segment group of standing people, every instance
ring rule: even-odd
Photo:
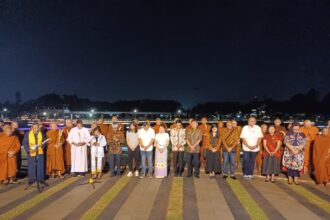
[[[277,118],[272,125],[263,124],[258,127],[256,118],[250,117],[246,126],[240,127],[235,119],[226,122],[220,121],[216,124],[209,124],[207,118],[203,117],[200,124],[194,119],[190,119],[186,128],[178,118],[169,128],[158,118],[153,128],[148,120],[141,125],[135,118],[126,130],[124,125],[118,122],[118,118],[115,115],[107,126],[102,118],[92,124],[91,129],[85,128],[81,120],[77,120],[74,127],[71,120],[66,120],[64,129],[59,129],[56,123],[51,123],[48,130],[38,123],[34,123],[29,131],[24,134],[18,131],[18,125],[15,121],[10,125],[5,125],[0,136],[0,182],[15,183],[16,173],[20,165],[20,150],[22,145],[27,153],[29,183],[39,182],[43,183],[46,175],[52,178],[58,177],[62,179],[65,172],[78,176],[84,176],[90,167],[93,178],[102,178],[102,172],[107,161],[108,161],[111,176],[122,175],[122,148],[125,144],[128,148],[128,177],[134,176],[142,178],[146,176],[160,178],[165,178],[168,174],[169,166],[168,162],[171,157],[173,173],[175,177],[182,177],[185,165],[187,165],[187,177],[193,177],[199,178],[201,166],[211,178],[222,173],[224,179],[231,178],[236,180],[235,171],[239,166],[241,150],[243,154],[242,170],[244,179],[252,179],[256,167],[266,178],[265,182],[275,182],[275,176],[284,170],[287,174],[289,184],[299,184],[298,177],[304,172],[314,173],[317,183],[328,185],[330,177],[330,142],[329,127],[324,127],[319,135],[319,129],[312,125],[310,120],[306,120],[302,126],[298,123],[291,124],[286,128],[281,125],[281,120]]]

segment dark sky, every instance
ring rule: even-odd
[[[65,94],[75,94],[96,100],[114,101],[120,99],[139,99],[143,98],[164,99],[175,99],[188,106],[205,101],[250,101],[254,95],[282,100],[298,92],[305,92],[313,87],[324,93],[330,91],[330,1],[326,0],[266,0],[256,1],[238,0],[188,1],[154,0],[145,1],[139,0],[77,1],[61,0],[54,1],[38,0],[0,0],[0,72],[1,76],[0,101],[13,99],[15,91],[21,91],[25,100],[50,92]]]

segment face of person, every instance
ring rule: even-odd
[[[92,123],[91,128],[93,129],[97,127],[97,123]]]
[[[135,125],[133,124],[130,125],[130,130],[135,130]]]
[[[275,129],[272,125],[271,127],[269,127],[268,131],[272,136],[275,132]]]
[[[213,127],[212,130],[213,133],[215,133],[219,130],[218,129],[217,127]]]
[[[329,128],[330,126],[330,120],[328,120],[327,125]]]
[[[267,131],[267,124],[266,126],[265,124],[261,126],[261,129],[263,133],[266,133]]]
[[[156,125],[160,126],[159,125],[161,124],[161,120],[159,119],[156,120]]]
[[[34,124],[32,127],[33,132],[36,133],[39,131],[39,125],[38,124]]]
[[[207,123],[207,119],[206,118],[202,118],[201,121],[202,124],[206,124]]]
[[[79,123],[76,125],[78,129],[79,129],[83,128],[83,124],[81,123]]]
[[[256,124],[256,119],[252,117],[248,119],[248,125],[252,127]]]
[[[13,130],[20,128],[19,127],[18,123],[16,122],[12,122],[11,127]]]
[[[198,125],[197,121],[192,121],[191,125],[193,129],[196,129]]]
[[[148,124],[147,122],[145,126],[144,125],[144,130],[148,130],[150,126],[149,122]]]
[[[181,123],[176,123],[176,128],[179,129],[183,126],[182,125]]]
[[[232,122],[232,126],[235,127],[237,127],[237,121],[235,120],[230,121]]]
[[[226,126],[228,129],[232,129],[233,127],[233,123],[230,121],[229,120],[226,124]]]
[[[99,130],[95,129],[93,133],[94,136],[99,136],[100,134]]]
[[[50,125],[50,129],[53,130],[57,130],[57,125],[54,123],[53,123]]]
[[[323,128],[322,133],[324,136],[328,136],[329,134],[329,128]]]
[[[72,127],[72,121],[70,120],[66,120],[65,123],[66,127]]]
[[[103,124],[104,123],[104,119],[103,118],[99,118],[101,119],[98,119],[97,124]]]
[[[113,116],[112,119],[113,124],[114,122],[118,122],[118,117],[117,116]]]
[[[219,121],[218,123],[218,127],[221,128],[225,127],[224,126],[224,122],[223,121]]]
[[[12,133],[11,127],[7,126],[5,126],[3,130],[3,133],[8,136],[10,136]]]
[[[275,126],[281,126],[281,120],[279,119],[275,119],[274,122]]]
[[[159,129],[159,133],[165,133],[165,128],[162,126],[160,126]]]
[[[299,126],[294,126],[292,129],[293,132],[298,133],[300,128]]]
[[[310,127],[311,125],[311,121],[309,120],[305,120],[304,123],[304,127]]]

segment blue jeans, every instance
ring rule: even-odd
[[[235,175],[235,164],[236,156],[236,152],[228,152],[225,150],[224,149],[223,156],[224,162],[224,166],[223,170],[225,175],[228,175],[228,166],[230,166],[230,175],[233,176]]]
[[[257,152],[243,151],[243,175],[253,175],[254,168],[256,156],[259,153]]]
[[[121,154],[114,154],[110,153],[109,160],[110,158],[110,169],[111,175],[121,175]]]
[[[152,175],[153,173],[153,152],[152,150],[150,151],[141,151],[142,168],[142,175],[144,176],[146,173],[146,159],[148,159],[149,175]]]

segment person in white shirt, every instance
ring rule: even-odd
[[[259,146],[262,140],[263,135],[261,129],[256,123],[257,122],[255,117],[250,117],[248,120],[248,125],[244,126],[242,130],[241,137],[243,144],[243,177],[246,178],[253,178],[253,173],[256,156],[259,150]]]
[[[168,157],[167,152],[167,146],[168,148],[170,138],[168,133],[166,133],[166,125],[162,123],[163,124],[159,125],[159,130],[158,134],[155,135],[155,144],[154,144],[156,149],[155,152],[155,177],[158,178],[163,178],[167,176],[168,170],[167,161]]]
[[[105,148],[107,144],[106,139],[101,133],[101,129],[100,127],[96,127],[91,131],[93,135],[92,135],[90,139],[89,144],[91,147],[91,168],[92,178],[102,179],[102,163],[104,156],[104,148]]]
[[[76,123],[76,127],[71,129],[67,140],[71,145],[71,172],[75,174],[75,176],[84,176],[85,172],[89,171],[88,170],[87,153],[87,144],[90,139],[90,133],[88,129],[84,127],[83,128],[83,124],[81,120],[77,120]]]
[[[149,173],[149,177],[152,178],[153,170],[153,146],[155,138],[155,134],[154,130],[150,127],[150,122],[146,122],[143,124],[143,128],[141,128],[138,132],[138,136],[141,154],[142,166],[142,172],[140,178],[144,178],[146,174],[146,158],[148,161]]]

